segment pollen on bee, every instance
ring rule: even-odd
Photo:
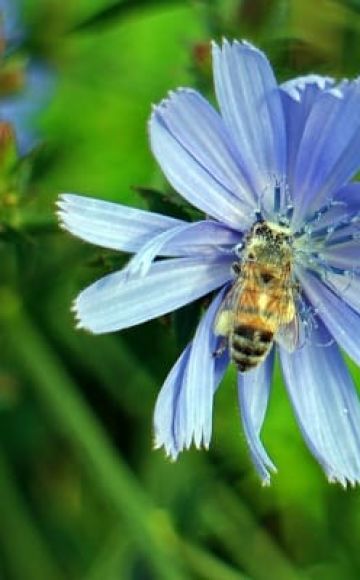
[[[269,301],[269,297],[268,294],[264,292],[259,296],[259,303],[258,303],[260,311],[261,310],[266,310]]]
[[[233,320],[233,314],[232,310],[222,310],[218,315],[215,321],[214,330],[215,334],[219,336],[227,336],[232,326]]]

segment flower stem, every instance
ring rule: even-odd
[[[157,578],[167,580],[185,580],[185,576],[174,548],[172,529],[166,514],[153,507],[134,476],[109,441],[105,432],[69,377],[58,358],[21,306],[20,302],[15,295],[5,289],[0,291],[0,317],[4,326],[8,343],[19,367],[26,372],[39,399],[56,422],[59,428],[75,447],[87,468],[96,485],[123,519],[125,528],[137,543],[139,549],[149,562]]]

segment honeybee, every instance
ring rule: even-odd
[[[235,279],[218,312],[214,325],[215,334],[224,338],[225,345],[220,351],[228,346],[231,359],[242,373],[258,366],[266,358],[275,339],[291,352],[299,345],[299,326],[296,311],[296,296],[297,288],[293,278],[293,252],[291,244],[291,235],[289,229],[271,222],[261,221],[254,224],[246,239],[241,260],[234,264]]]

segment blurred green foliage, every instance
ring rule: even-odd
[[[279,469],[270,488],[262,488],[250,463],[236,405],[235,374],[230,371],[216,398],[213,442],[209,452],[188,451],[173,465],[158,451],[152,451],[152,415],[156,395],[199,315],[199,307],[113,335],[96,337],[75,330],[70,311],[71,300],[87,283],[125,263],[126,258],[80,242],[57,229],[53,206],[59,192],[71,191],[172,213],[188,211],[169,190],[149,151],[146,126],[151,104],[160,100],[170,88],[187,85],[198,87],[212,99],[209,39],[225,36],[251,39],[269,52],[280,80],[308,72],[345,76],[360,73],[360,3],[356,0],[220,0],[186,1],[24,0],[21,6],[29,34],[24,51],[45,58],[57,75],[55,96],[36,121],[45,141],[28,159],[18,160],[7,139],[0,138],[0,320],[0,429],[2,444],[0,455],[0,577],[9,580],[114,580],[119,579],[290,580],[300,578],[330,580],[360,577],[360,491],[330,486],[303,443],[280,378],[277,372],[263,438]],[[355,380],[359,381],[359,369],[353,368]]]

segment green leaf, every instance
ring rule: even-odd
[[[161,4],[169,5],[167,0],[122,0],[100,11],[86,20],[76,25],[71,32],[86,31],[96,28],[97,30],[101,26],[109,26],[115,21],[126,17],[130,13],[135,10],[150,8],[154,6],[157,7]],[[175,0],[172,4],[176,4]]]

